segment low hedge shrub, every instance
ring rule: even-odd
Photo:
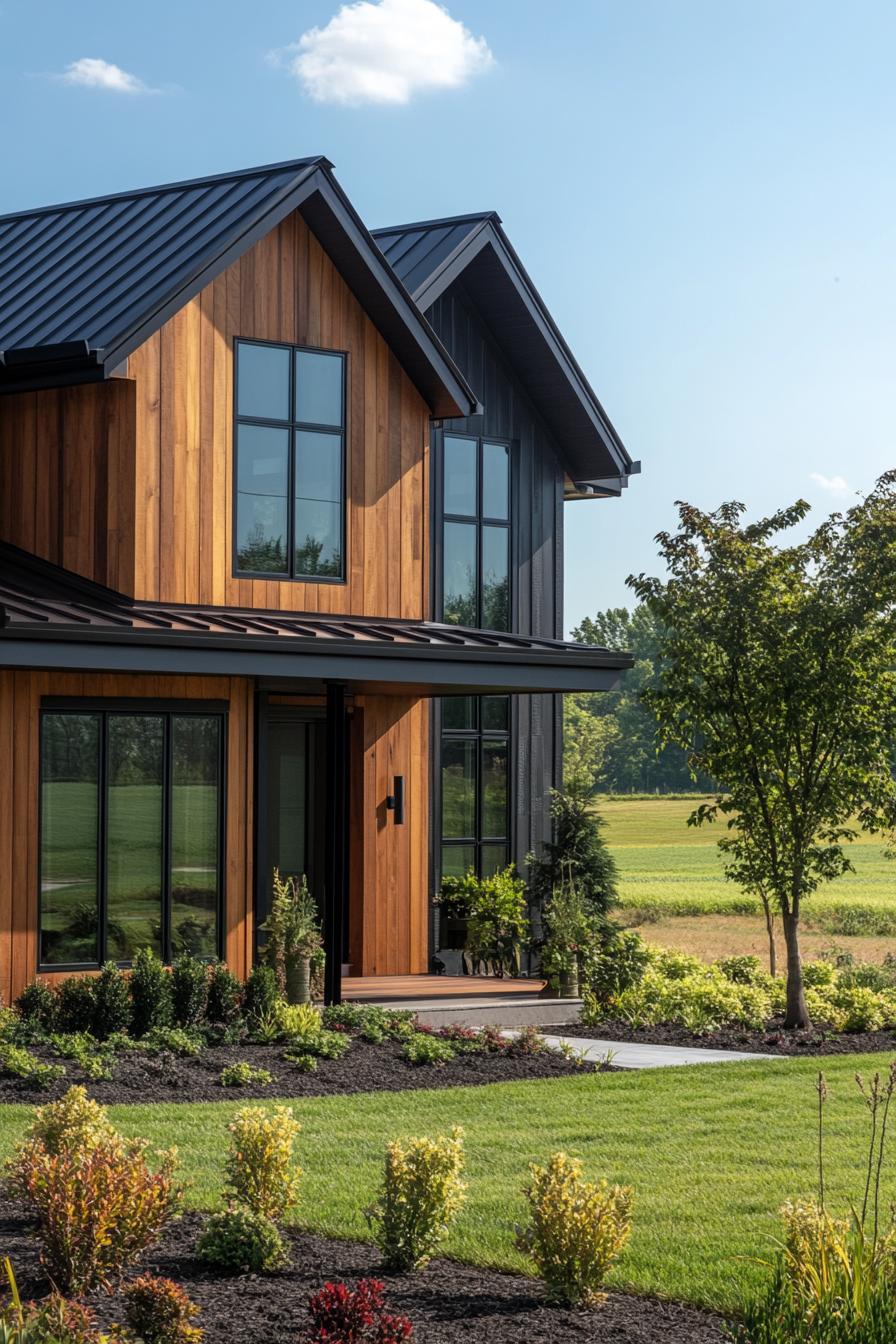
[[[208,993],[208,972],[205,962],[185,952],[174,960],[171,972],[171,994],[173,1023],[180,1028],[190,1028],[196,1026],[205,1016]]]
[[[220,1083],[225,1087],[268,1086],[273,1082],[273,1075],[266,1069],[253,1066],[247,1062],[239,1061],[224,1067],[220,1074]]]
[[[354,1290],[343,1283],[327,1283],[309,1298],[308,1307],[311,1320],[310,1331],[304,1338],[311,1344],[401,1344],[413,1337],[413,1328],[408,1318],[388,1312],[385,1304],[383,1283],[372,1279],[361,1279]]]
[[[199,1309],[179,1285],[167,1278],[143,1275],[126,1286],[123,1291],[126,1307],[126,1321],[135,1337],[144,1344],[198,1344],[204,1332],[193,1323],[199,1313]]]
[[[134,956],[130,985],[133,1010],[132,1021],[132,1033],[139,1038],[158,1028],[165,1028],[171,1025],[173,1008],[172,1007],[171,976],[151,948],[140,948]]]
[[[231,1206],[224,1210],[213,1214],[207,1219],[197,1244],[197,1254],[205,1263],[229,1273],[272,1273],[281,1268],[288,1262],[287,1247],[275,1222],[265,1215],[245,1207]]]

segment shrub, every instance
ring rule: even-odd
[[[628,1239],[631,1228],[632,1191],[630,1187],[609,1186],[607,1182],[591,1183],[582,1180],[582,1163],[556,1152],[545,1167],[531,1166],[531,1182],[525,1191],[530,1207],[530,1224],[524,1229],[518,1229],[517,1246],[531,1256],[544,1282],[548,1300],[578,1306],[593,1306],[604,1300],[605,1295],[600,1291],[609,1270]]]
[[[308,1073],[316,1071],[318,1065],[316,1057],[299,1047],[290,1047],[284,1051],[284,1058],[289,1062],[301,1073]]]
[[[573,881],[582,889],[595,913],[604,914],[616,903],[617,868],[601,833],[605,823],[595,810],[593,798],[587,789],[573,787],[564,792],[552,791],[551,811],[553,822],[553,838],[543,846],[540,856],[528,855],[530,889],[534,899],[542,905],[548,901],[553,890],[564,881]]]
[[[106,962],[99,975],[93,982],[93,1017],[91,1030],[98,1039],[104,1040],[111,1036],[130,1030],[132,1016],[132,1007],[130,989],[127,978],[114,962]]]
[[[232,1025],[239,1019],[241,1006],[242,988],[240,983],[223,962],[213,965],[208,977],[206,1008],[206,1017],[210,1023],[226,1026]]]
[[[304,1048],[322,1058],[335,1059],[342,1058],[350,1048],[350,1040],[342,1033],[331,1031],[321,1031],[317,1037],[306,1042]]]
[[[220,1081],[223,1086],[241,1087],[253,1085],[258,1086],[269,1086],[273,1081],[273,1076],[267,1069],[254,1067],[247,1062],[236,1062],[223,1068],[220,1075]]]
[[[22,1303],[10,1262],[7,1257],[5,1268],[10,1287],[10,1301],[0,1312],[0,1339],[3,1344],[106,1344],[107,1337],[100,1334],[92,1310],[82,1303],[70,1301],[55,1290],[41,1302]]]
[[[206,963],[185,952],[174,960],[171,973],[171,992],[173,1020],[177,1027],[188,1028],[198,1024],[205,1014],[208,991],[208,975]]]
[[[547,1050],[547,1043],[544,1037],[534,1025],[530,1024],[521,1028],[512,1041],[512,1048],[515,1053],[522,1055],[535,1055],[543,1053]]]
[[[455,1055],[455,1048],[449,1041],[424,1033],[416,1033],[404,1046],[402,1053],[409,1062],[414,1065],[430,1065],[441,1066],[453,1059]]]
[[[174,1181],[175,1151],[158,1154],[159,1168],[153,1173],[146,1162],[146,1144],[139,1140],[126,1142],[115,1136],[78,1149],[67,1144],[53,1155],[40,1140],[28,1140],[16,1156],[10,1185],[37,1218],[42,1262],[49,1276],[61,1289],[81,1295],[114,1279],[156,1241],[165,1223],[176,1212],[182,1192]]]
[[[229,1126],[231,1140],[226,1166],[229,1193],[235,1201],[258,1213],[271,1218],[279,1218],[296,1202],[301,1171],[293,1162],[293,1148],[300,1126],[288,1108],[281,1106],[269,1112],[259,1107],[246,1107],[238,1112]]]
[[[64,1033],[91,1032],[94,1024],[95,1004],[95,991],[93,978],[85,976],[71,976],[62,981],[57,992],[56,1028]]]
[[[26,1140],[41,1144],[52,1157],[66,1150],[82,1151],[115,1138],[116,1132],[110,1122],[105,1108],[88,1097],[84,1086],[71,1086],[60,1099],[37,1108],[30,1126],[26,1132]]]
[[[821,960],[807,963],[803,967],[803,980],[806,988],[821,988],[835,985],[837,978],[837,972],[835,966],[827,961]]]
[[[27,1050],[19,1046],[6,1042],[0,1042],[0,1073],[21,1079],[26,1085],[45,1091],[66,1074],[65,1066],[45,1064]]]
[[[837,1007],[843,1014],[843,1024],[841,1029],[847,1032],[871,1032],[880,1030],[884,1026],[885,1010],[878,994],[872,989],[859,987],[851,988],[838,988],[835,1001]]]
[[[123,1292],[126,1304],[126,1319],[133,1333],[145,1344],[197,1344],[204,1332],[192,1323],[199,1314],[199,1309],[178,1284],[166,1278],[143,1275],[126,1286]]]
[[[320,1037],[322,1030],[322,1022],[321,1013],[310,1004],[290,1004],[280,1000],[276,1007],[276,1014],[282,1036],[289,1039],[291,1043],[312,1042]]]
[[[15,1008],[21,1019],[35,1026],[44,1032],[52,1031],[56,1022],[57,1000],[56,996],[47,984],[39,980],[33,980],[22,992],[15,1001]]]
[[[739,1344],[892,1344],[896,1337],[896,1301],[890,1284],[878,1282],[866,1290],[860,1316],[854,1308],[831,1303],[831,1309],[820,1319],[810,1319],[791,1295],[786,1276],[778,1269],[765,1295],[746,1304],[741,1321],[728,1336]]]
[[[767,978],[759,958],[751,955],[735,955],[719,960],[716,964],[717,968],[727,979],[736,984],[753,985],[763,985]]]
[[[243,1003],[243,1012],[250,1030],[254,1030],[264,1019],[275,1014],[279,995],[275,972],[270,966],[260,965],[253,968],[246,982]]]
[[[374,1279],[361,1279],[354,1291],[343,1283],[328,1283],[309,1298],[308,1307],[313,1329],[308,1337],[311,1344],[398,1344],[413,1337],[413,1328],[408,1318],[391,1314],[386,1311],[383,1295],[383,1284]]]
[[[298,1003],[301,992],[307,993],[311,986],[301,984],[301,964],[321,951],[323,943],[318,909],[305,877],[281,876],[279,869],[275,867],[273,877],[273,893],[270,912],[265,922],[258,927],[267,937],[264,953],[265,960],[276,974],[278,985],[290,1003]]]
[[[91,1081],[108,1080],[112,1075],[113,1055],[88,1032],[70,1033],[54,1033],[48,1038],[52,1048],[62,1057],[74,1060]]]
[[[383,1184],[378,1204],[367,1210],[366,1214],[387,1267],[401,1272],[424,1267],[447,1233],[450,1224],[463,1202],[465,1186],[460,1178],[463,1167],[463,1131],[455,1126],[450,1136],[441,1136],[435,1139],[411,1138],[405,1145],[396,1140],[387,1147]]]
[[[167,1052],[183,1058],[197,1057],[200,1053],[204,1042],[197,1034],[178,1027],[155,1027],[144,1036],[141,1042],[142,1047],[148,1051],[155,1053]]]
[[[639,983],[650,960],[650,954],[640,935],[633,930],[617,928],[614,924],[606,924],[586,963],[583,990],[591,994],[600,1004],[610,1004],[621,994]]]
[[[144,947],[138,950],[134,957],[130,983],[133,1007],[132,1030],[139,1039],[155,1028],[170,1026],[172,1015],[171,978],[152,949]]]
[[[271,1273],[285,1265],[289,1261],[286,1246],[275,1223],[267,1216],[243,1207],[230,1207],[209,1217],[197,1242],[197,1255],[206,1263],[231,1273]]]

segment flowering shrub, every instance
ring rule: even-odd
[[[84,1086],[73,1086],[58,1100],[35,1109],[33,1121],[25,1134],[28,1141],[41,1144],[52,1157],[65,1150],[78,1151],[93,1147],[99,1143],[113,1140],[118,1136],[108,1119],[106,1109],[88,1097]]]
[[[226,1166],[228,1190],[236,1202],[259,1214],[275,1219],[281,1217],[297,1200],[301,1171],[293,1162],[293,1148],[300,1126],[288,1108],[281,1106],[271,1112],[259,1107],[246,1107],[239,1111],[230,1125],[231,1141]]]
[[[383,1283],[372,1279],[362,1279],[353,1291],[343,1283],[328,1283],[309,1298],[308,1308],[312,1323],[311,1332],[307,1337],[312,1344],[399,1344],[413,1337],[412,1323],[405,1317],[391,1314],[386,1311],[383,1295]]]
[[[246,1061],[234,1063],[223,1068],[220,1075],[220,1081],[223,1086],[243,1087],[252,1085],[267,1086],[273,1082],[273,1075],[266,1069],[254,1067]]]
[[[463,1202],[465,1186],[460,1177],[463,1166],[463,1131],[456,1126],[449,1137],[409,1139],[405,1145],[396,1140],[387,1147],[383,1185],[378,1204],[367,1210],[366,1214],[387,1267],[402,1271],[423,1268],[447,1233],[450,1224]]]
[[[631,1210],[633,1193],[630,1187],[610,1186],[603,1180],[596,1184],[582,1180],[582,1163],[562,1153],[553,1154],[546,1167],[531,1166],[531,1182],[525,1191],[530,1207],[530,1225],[517,1231],[517,1245],[532,1257],[545,1284],[548,1300],[580,1306],[594,1306],[604,1300],[605,1295],[600,1291],[607,1274],[629,1237],[632,1220]]]
[[[166,1278],[143,1275],[132,1282],[124,1290],[127,1322],[134,1334],[145,1344],[198,1344],[204,1332],[192,1323],[200,1311],[179,1285]]]
[[[205,1262],[227,1272],[271,1273],[285,1265],[288,1259],[285,1243],[275,1223],[269,1218],[248,1208],[231,1206],[223,1211],[211,1215],[207,1221],[197,1244],[197,1255]]]

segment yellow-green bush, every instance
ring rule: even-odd
[[[450,1135],[436,1138],[413,1138],[404,1143],[396,1140],[387,1147],[383,1185],[378,1204],[367,1210],[366,1214],[387,1267],[404,1272],[424,1267],[443,1239],[464,1198],[465,1186],[461,1179],[464,1158],[462,1129],[455,1127]]]
[[[49,1154],[55,1156],[66,1149],[83,1150],[118,1137],[103,1106],[88,1097],[84,1086],[72,1086],[61,1098],[36,1109],[33,1120],[26,1133],[27,1139],[41,1142]]]
[[[294,1144],[301,1127],[287,1107],[278,1106],[272,1112],[260,1107],[245,1107],[238,1112],[229,1126],[231,1140],[226,1165],[228,1192],[237,1203],[271,1219],[279,1219],[297,1200],[301,1170],[293,1161]]]
[[[605,1299],[602,1289],[606,1276],[628,1239],[632,1224],[633,1189],[627,1186],[610,1186],[606,1180],[595,1183],[582,1180],[582,1163],[559,1151],[551,1157],[546,1167],[534,1165],[530,1168],[531,1180],[525,1191],[530,1207],[530,1221],[527,1227],[517,1229],[517,1246],[531,1256],[545,1284],[548,1300],[577,1306],[595,1306]]]
[[[293,1042],[310,1042],[320,1037],[322,1029],[322,1020],[320,1011],[311,1004],[290,1004],[283,1000],[279,1000],[275,1009],[276,1019],[282,1036]]]

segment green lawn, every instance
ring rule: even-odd
[[[786,1196],[812,1194],[815,1181],[814,1062],[789,1060],[605,1075],[482,1087],[311,1099],[290,1103],[301,1121],[300,1158],[304,1172],[299,1222],[315,1230],[347,1237],[366,1237],[362,1210],[376,1192],[385,1141],[394,1136],[445,1131],[453,1124],[463,1124],[467,1135],[469,1199],[447,1247],[458,1258],[510,1268],[525,1267],[513,1244],[513,1224],[524,1214],[520,1191],[528,1163],[561,1148],[584,1158],[588,1174],[632,1183],[636,1189],[635,1232],[613,1281],[619,1286],[713,1306],[734,1306],[763,1273],[750,1258],[768,1254],[778,1207]],[[191,1181],[190,1204],[206,1209],[219,1200],[227,1121],[240,1102],[118,1107],[111,1114],[126,1133],[148,1137],[157,1145],[177,1144]],[[845,1056],[824,1061],[829,1084],[829,1200],[842,1206],[860,1187],[865,1113],[852,1080],[855,1071],[887,1066],[889,1056]],[[0,1107],[0,1153],[8,1153],[26,1121],[27,1107]],[[896,1196],[896,1183],[890,1163],[886,1196]]]
[[[726,880],[716,842],[724,832],[718,823],[688,828],[686,819],[700,800],[696,798],[616,800],[600,800],[598,809],[607,822],[606,836],[620,870],[620,900],[625,907],[641,909],[652,907],[664,914],[694,915],[751,913],[760,907]],[[854,932],[896,934],[896,863],[886,858],[883,844],[864,834],[849,849],[855,870],[818,891],[805,905],[804,920],[819,922],[831,934]]]

